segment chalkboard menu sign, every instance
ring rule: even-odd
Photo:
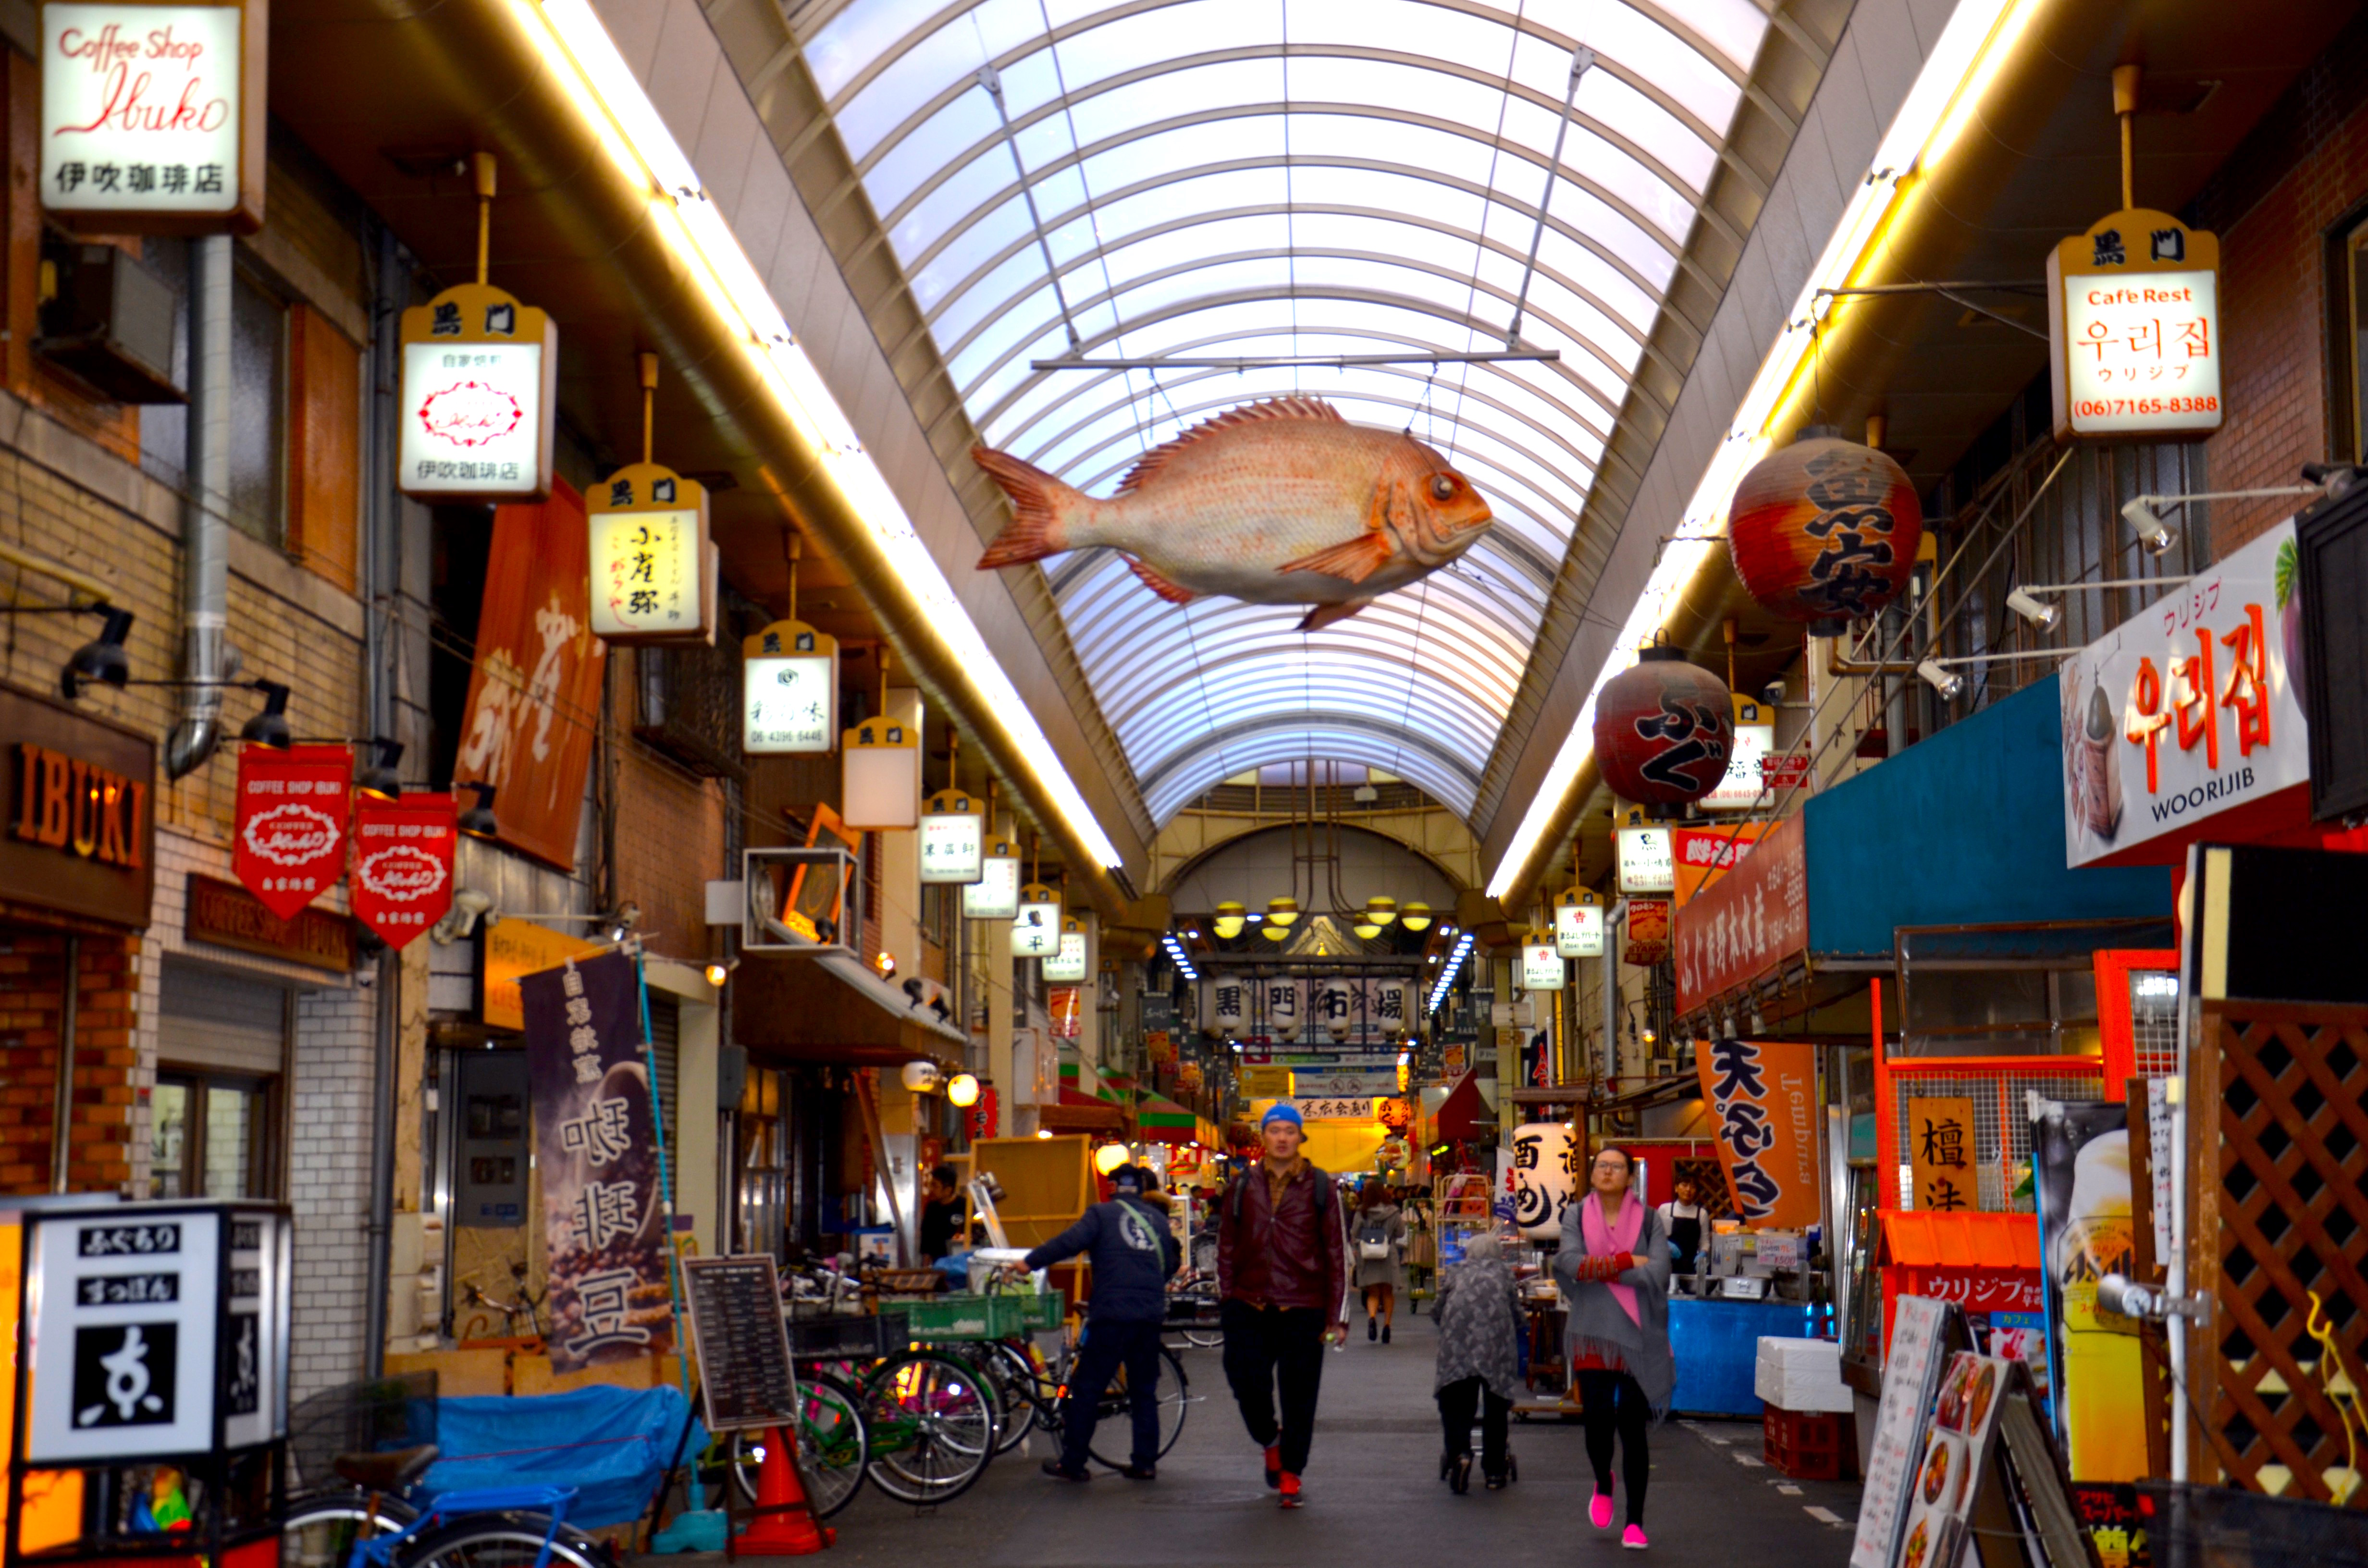
[[[775,1261],[768,1254],[683,1259],[694,1349],[700,1372],[704,1421],[710,1432],[791,1426],[795,1415],[795,1391]]]

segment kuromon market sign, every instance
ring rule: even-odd
[[[2246,807],[2269,807],[2270,798],[2308,785],[2309,743],[2298,691],[2303,649],[2294,521],[2288,518],[2074,655],[2060,674],[2066,865],[2171,863],[2203,824]]]

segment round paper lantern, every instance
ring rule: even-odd
[[[1839,635],[1850,619],[1876,614],[1904,588],[1912,574],[1921,537],[1920,506],[1907,476],[1895,460],[1873,448],[1840,437],[1830,426],[1809,426],[1790,445],[1762,459],[1740,482],[1731,506],[1727,544],[1736,574],[1755,601],[1774,614],[1808,624],[1817,636]]]
[[[1716,787],[1725,774],[1733,730],[1732,697],[1718,676],[1686,661],[1681,649],[1656,644],[1642,651],[1639,663],[1607,683],[1598,698],[1593,728],[1594,751],[1605,782],[1620,799],[1645,805],[1683,806],[1698,801]]]

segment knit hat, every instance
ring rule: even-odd
[[[1304,1118],[1296,1107],[1287,1102],[1277,1102],[1263,1113],[1260,1123],[1261,1131],[1267,1125],[1278,1120],[1285,1121],[1304,1131]]]

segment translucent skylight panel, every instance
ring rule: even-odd
[[[1471,137],[1409,123],[1350,114],[1295,113],[1292,117],[1291,150],[1295,158],[1379,159],[1483,185],[1490,179],[1493,164],[1493,148]]]
[[[1511,30],[1500,22],[1416,0],[1288,0],[1288,28],[1293,44],[1324,43],[1395,48],[1451,62],[1494,75],[1503,74],[1514,42]]]
[[[1405,267],[1384,260],[1302,253],[1292,274],[1300,287],[1350,290],[1396,300],[1419,301],[1436,312],[1441,323],[1440,331],[1461,330],[1473,309],[1486,310],[1485,305],[1474,305],[1468,278],[1441,275],[1432,270]],[[1328,310],[1323,313],[1334,321],[1342,318]]]
[[[1539,244],[1539,264],[1560,275],[1624,323],[1632,336],[1640,337],[1649,332],[1658,312],[1658,299],[1599,253],[1550,222]],[[1509,242],[1513,231],[1528,232],[1535,223],[1534,213],[1515,213],[1499,209],[1505,221],[1497,222],[1493,212],[1489,231],[1492,236]]]
[[[974,74],[986,59],[968,21],[959,18],[910,46],[838,107],[836,116],[850,155],[860,162],[872,153],[880,139],[947,86]]]
[[[1149,177],[1203,165],[1264,156],[1280,156],[1285,144],[1282,115],[1246,116],[1172,128],[1094,153],[1084,165],[1084,177],[1093,190],[1113,190]]]
[[[1017,195],[987,214],[916,267],[908,267],[907,275],[916,302],[925,311],[932,309],[998,250],[1017,244],[1032,248],[1032,230],[1022,200]]]
[[[1078,144],[1086,147],[1161,119],[1239,105],[1278,103],[1285,97],[1283,62],[1272,59],[1221,62],[1183,70],[1166,72],[1155,77],[1076,97],[1071,109]]]
[[[1055,317],[1049,317],[1033,341],[1016,344],[1000,364],[983,353],[973,357],[982,368],[982,377],[966,395],[977,400],[973,406],[986,407],[1036,373],[1030,368],[1032,358],[1057,357],[1068,351],[1065,336]]]
[[[897,44],[942,8],[943,0],[862,0],[837,14],[805,44],[803,51],[809,67],[825,99],[835,97],[845,85],[882,52]]]
[[[914,133],[886,148],[863,175],[864,188],[878,211],[892,211],[944,166],[948,152],[1000,138],[1000,127],[990,98],[975,89],[958,97],[916,128]],[[1006,179],[1010,177],[1008,152],[1003,170]]]
[[[1210,215],[1138,238],[1124,239],[1109,250],[1096,269],[1097,280],[1104,267],[1112,282],[1121,285],[1196,257],[1286,248],[1293,233],[1290,220],[1279,213],[1229,217]]]
[[[929,319],[931,330],[942,345],[959,344],[986,315],[1031,296],[1045,286],[1043,262],[1040,252],[1031,245],[1019,249],[973,286],[950,301]]]
[[[1007,148],[993,144],[904,211],[880,208],[881,216],[887,222],[890,244],[901,262],[908,262],[921,255],[952,226],[970,217],[973,210],[993,202],[1014,181]],[[1015,188],[1008,194],[1016,201],[1019,194]]]
[[[1099,189],[1098,221],[1105,240],[1113,242],[1174,219],[1193,214],[1282,204],[1288,200],[1287,175],[1281,167],[1229,171],[1177,179],[1130,197]]]
[[[1474,238],[1422,224],[1386,218],[1303,210],[1292,219],[1291,231],[1301,245],[1395,256],[1464,273],[1470,272],[1475,250]]]
[[[1590,0],[1579,30],[1585,42],[1658,86],[1714,131],[1723,131],[1729,123],[1741,91],[1718,67],[1660,26],[1616,0]]]
[[[1063,40],[1057,47],[1063,73],[1073,93],[1116,74],[1200,51],[1271,41],[1279,37],[1278,0],[1187,0],[1179,4],[1115,17]],[[1092,14],[1121,9],[1106,4],[1090,7]]]
[[[1482,138],[1493,138],[1505,97],[1500,85],[1408,63],[1317,54],[1294,56],[1290,62],[1289,96],[1294,103],[1365,104],[1411,111],[1461,124]]]
[[[1694,181],[1697,189],[1705,187],[1717,151],[1685,122],[1647,96],[1609,71],[1590,71],[1581,83],[1575,107],[1582,113],[1645,149],[1674,171]]]
[[[1486,201],[1483,197],[1430,177],[1428,171],[1418,166],[1401,171],[1341,166],[1298,170],[1297,195],[1328,205],[1365,208],[1378,211],[1411,211],[1468,232],[1479,232]]]
[[[1677,264],[1672,249],[1596,197],[1568,181],[1556,181],[1548,205],[1553,217],[1595,240],[1620,261],[1631,268],[1656,292],[1664,292]]]

